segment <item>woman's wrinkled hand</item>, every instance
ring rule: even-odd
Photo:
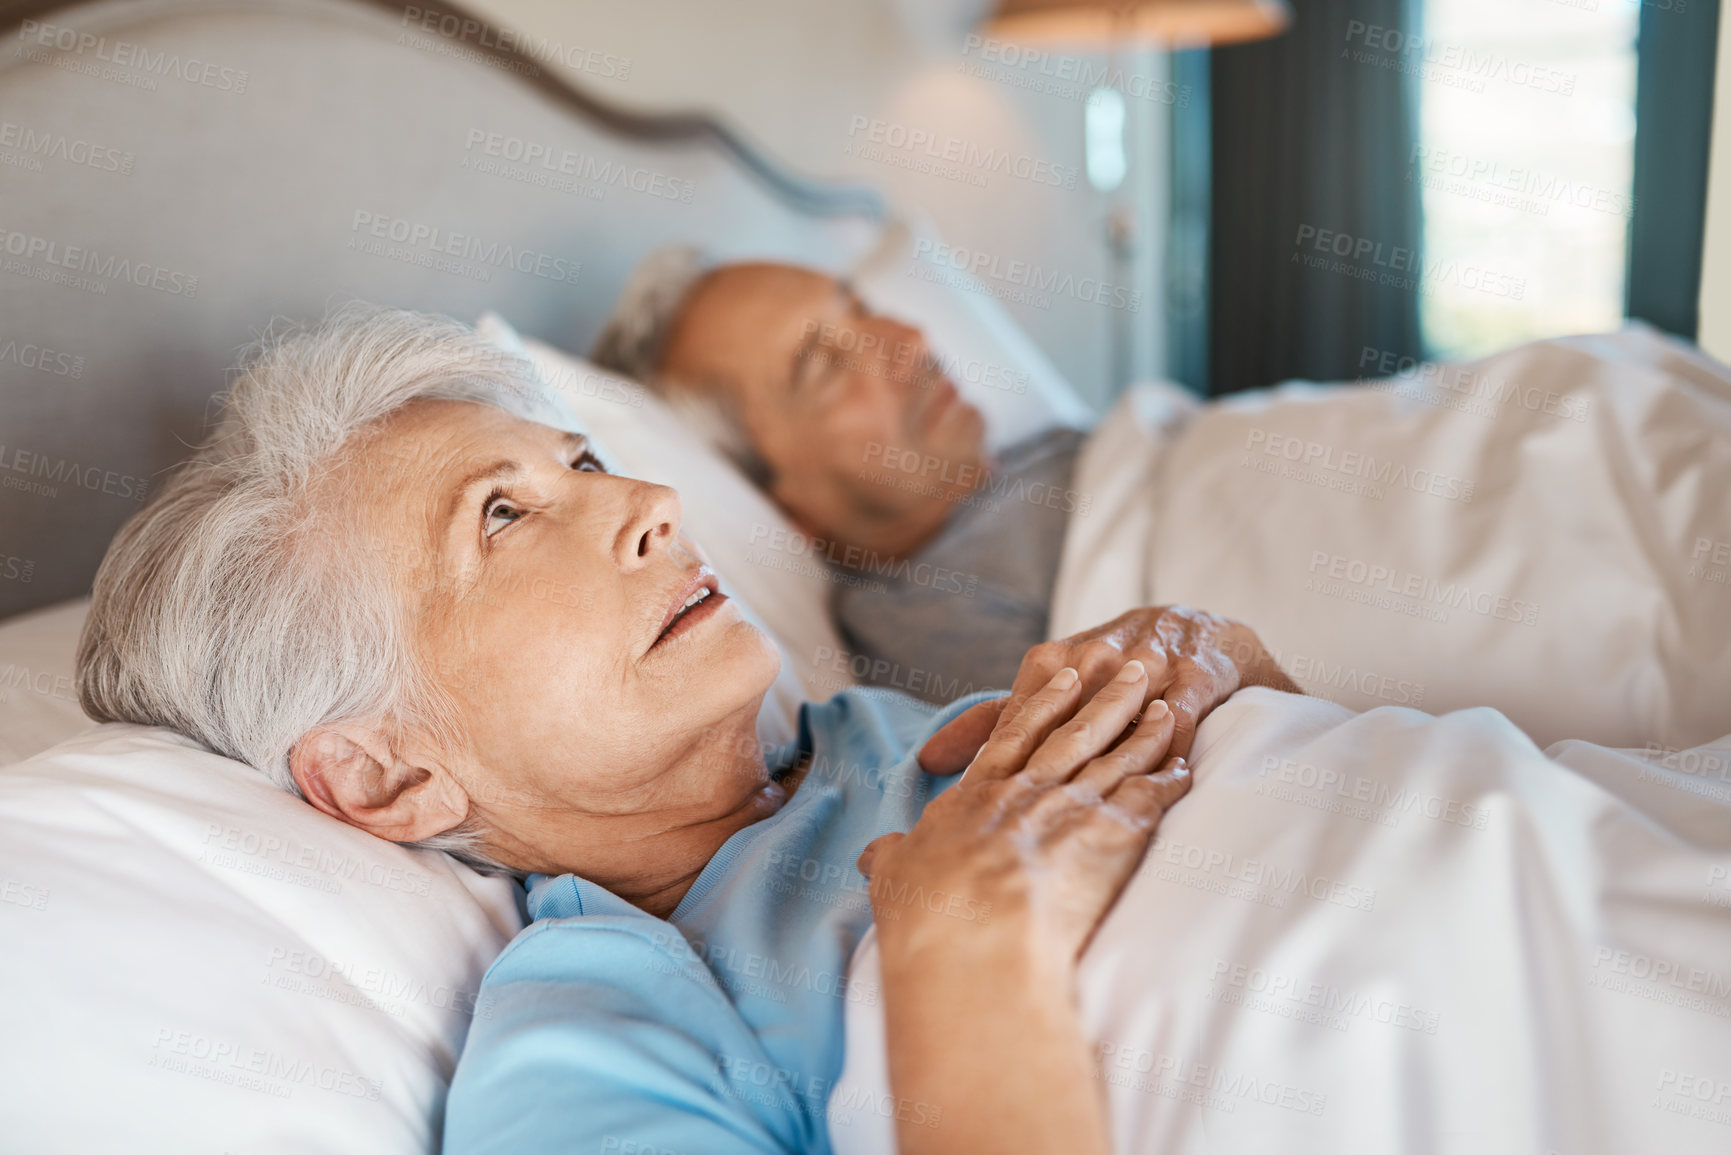
[[[1059,669],[990,735],[958,784],[934,800],[910,833],[884,835],[866,847],[857,865],[869,877],[874,916],[886,961],[923,959],[937,965],[1019,949],[1040,973],[1067,973],[1140,861],[1162,816],[1190,787],[1190,773],[1182,759],[1168,756],[1175,716],[1158,700],[1146,707],[1149,671],[1134,659],[1084,702],[1084,680],[1074,668]],[[990,944],[977,957],[964,949],[967,943]]]
[[[1164,701],[1175,719],[1171,752],[1188,758],[1199,722],[1241,687],[1259,685],[1294,693],[1303,691],[1283,672],[1249,625],[1179,605],[1132,610],[1098,628],[1035,646],[1026,655],[1008,697],[984,702],[963,713],[933,737],[919,754],[919,762],[930,774],[951,774],[968,764],[987,737],[1015,717],[1025,702],[1063,666],[1079,670],[1084,702],[1100,690],[1129,658],[1141,661],[1147,669],[1146,702]]]

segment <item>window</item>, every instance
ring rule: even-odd
[[[1428,0],[1422,50],[1411,55],[1420,95],[1419,143],[1410,162],[1409,179],[1422,182],[1425,284],[1420,315],[1428,355],[1451,360],[1473,358],[1525,340],[1617,327],[1622,319],[1635,135],[1636,37],[1641,0]]]

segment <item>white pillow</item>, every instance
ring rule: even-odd
[[[764,733],[776,733],[775,719],[790,719],[801,697],[826,698],[856,681],[830,613],[833,574],[791,522],[728,461],[646,388],[604,371],[582,358],[519,336],[507,322],[490,311],[476,323],[480,332],[503,347],[526,353],[600,446],[597,454],[630,475],[672,486],[681,493],[691,534],[702,546],[729,592],[779,641],[784,653],[783,676],[765,702]],[[873,308],[919,327],[963,395],[986,415],[989,445],[996,450],[1056,425],[1090,428],[1097,417],[996,300],[970,276],[949,267],[930,227],[913,227],[898,221],[887,226],[877,248],[848,273],[850,283]]]
[[[680,492],[688,532],[703,549],[731,597],[779,643],[784,653],[783,669],[766,701],[760,732],[778,742],[791,737],[798,704],[807,698],[826,698],[852,682],[829,611],[829,574],[821,561],[792,552],[805,540],[771,501],[758,490],[729,461],[681,421],[667,405],[642,386],[603,371],[590,362],[537,341],[523,339],[500,317],[490,312],[479,319],[477,329],[496,345],[528,355],[548,385],[567,403],[604,463],[629,476],[670,486]]]
[[[267,783],[257,772],[164,729],[109,723],[0,772],[0,991],[0,1085],[6,1105],[5,1146],[22,1151],[429,1153],[438,1147],[443,1100],[484,970],[522,924],[512,883],[480,876],[441,854],[411,851],[342,824]]]
[[[77,639],[91,602],[88,596],[0,621],[0,767],[21,760],[94,727],[77,702],[73,679]]]
[[[961,394],[986,416],[988,446],[995,451],[1054,426],[1090,429],[1098,418],[1041,350],[978,280],[956,263],[967,264],[966,252],[946,248],[929,225],[897,221],[886,227],[878,247],[847,274],[853,287],[873,310],[919,328]]]

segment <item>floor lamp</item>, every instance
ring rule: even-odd
[[[1086,170],[1092,188],[1114,197],[1108,212],[1105,239],[1116,283],[1123,286],[1130,278],[1137,239],[1135,207],[1121,189],[1130,164],[1124,135],[1128,118],[1125,95],[1111,84],[1122,75],[1123,54],[1132,46],[1150,45],[1168,49],[1200,48],[1266,38],[1286,29],[1292,12],[1285,0],[999,0],[985,28],[990,36],[1023,44],[1107,51],[1105,82],[1088,96],[1084,118]],[[1114,392],[1128,384],[1131,334],[1128,311],[1119,309],[1113,315],[1111,388]],[[1200,224],[1174,219],[1173,234],[1205,245],[1207,192],[1204,181],[1198,202],[1182,212],[1201,213]],[[1206,121],[1188,117],[1189,130],[1206,132]]]

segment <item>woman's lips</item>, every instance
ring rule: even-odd
[[[654,648],[670,638],[679,636],[705,621],[728,598],[720,591],[718,579],[713,571],[706,565],[699,569],[679,591],[663,620],[661,628],[650,648]],[[704,590],[709,592],[698,604],[685,608],[692,595]]]
[[[716,591],[709,594],[704,600],[676,617],[672,624],[658,637],[655,646],[671,639],[676,638],[698,627],[710,617],[714,615],[728,599],[726,595]]]

